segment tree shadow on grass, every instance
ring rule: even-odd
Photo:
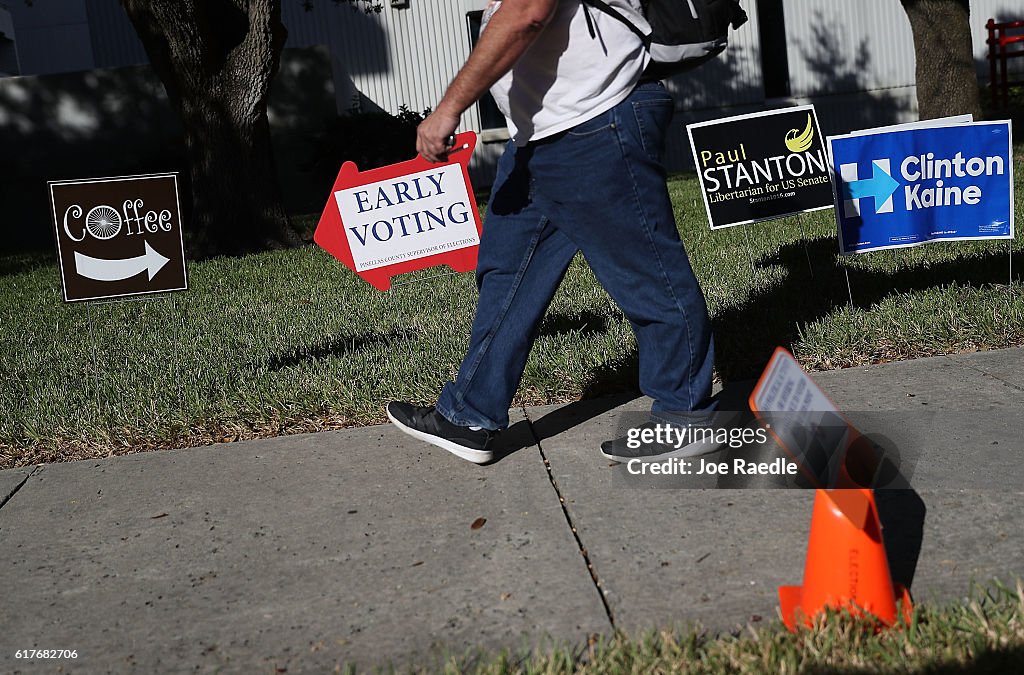
[[[934,675],[965,675],[969,673],[973,675],[984,674],[1000,675],[1004,673],[1019,672],[1024,668],[1024,647],[1016,646],[993,649],[987,649],[977,654],[967,663],[946,663],[933,666],[926,671]]]
[[[272,372],[300,364],[306,361],[342,356],[362,351],[372,346],[384,344],[391,345],[403,340],[413,339],[417,334],[410,328],[394,328],[384,332],[365,333],[356,335],[339,336],[316,345],[305,345],[273,355],[267,360],[267,368]]]
[[[1020,672],[1024,664],[1024,647],[1015,646],[981,649],[963,662],[952,661],[942,662],[934,662],[922,667],[918,672],[927,673],[931,675],[1003,675],[1007,673]],[[810,675],[858,675],[881,672],[878,667],[861,667],[811,666],[800,671]],[[963,638],[968,639],[972,636],[968,635]]]
[[[588,335],[607,332],[609,328],[609,316],[591,311],[584,311],[579,313],[567,314],[553,314],[545,316],[538,331],[538,336],[558,336],[570,334]]]
[[[267,362],[267,368],[271,371],[277,371],[287,367],[296,366],[306,361],[335,357],[358,352],[375,345],[392,345],[400,341],[416,339],[416,332],[410,328],[395,328],[382,332],[371,332],[354,335],[338,336],[315,345],[304,345],[272,355]],[[609,327],[609,317],[590,311],[570,315],[555,314],[545,318],[539,330],[539,336],[558,336],[572,333],[586,335],[606,332]],[[0,276],[33,268],[37,263],[37,256],[8,256],[0,259]]]
[[[55,260],[55,253],[45,252],[32,252],[18,253],[0,256],[0,277],[31,272],[40,267],[54,264]]]

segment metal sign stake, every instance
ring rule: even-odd
[[[814,270],[809,252],[808,239],[805,230],[802,216],[799,213],[796,217],[801,233],[801,240],[804,248],[809,270],[812,278],[814,277]]]
[[[179,324],[179,318],[176,305],[176,296],[171,294],[173,332],[172,339],[174,343],[174,374],[176,383],[179,408],[179,412],[184,424],[184,405],[181,381],[181,370],[180,366],[181,360],[180,353]]]
[[[848,269],[844,264],[843,266],[845,275],[848,289],[849,299],[849,306],[852,310],[854,307],[854,303],[852,293],[852,288],[849,274]]]
[[[746,244],[745,249],[748,259],[748,261],[752,275],[756,282],[757,275],[755,269],[753,260],[752,255],[750,251],[750,243],[749,234],[746,227],[742,227],[744,234]]]
[[[96,342],[94,332],[93,322],[91,314],[91,303],[86,303],[87,322],[89,326],[90,341],[92,354],[92,365],[94,380],[94,390],[97,415],[99,415],[100,411],[99,373],[97,357]]]

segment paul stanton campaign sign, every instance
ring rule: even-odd
[[[825,149],[813,106],[808,105],[733,117],[688,125],[688,132],[710,224],[713,229],[769,220],[804,212],[832,208],[832,189]]]
[[[913,128],[897,131],[829,137],[831,166],[836,187],[836,212],[841,252],[846,254],[917,245],[939,240],[1012,239],[1014,231],[1011,129],[1009,122],[981,122],[934,128]]]

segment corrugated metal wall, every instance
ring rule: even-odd
[[[743,3],[750,20],[730,35],[729,47],[723,56],[706,64],[695,70],[675,77],[665,83],[675,98],[679,110],[691,110],[748,104],[764,100],[764,93],[760,53],[759,22],[757,12],[752,2]]]
[[[839,4],[833,0],[785,0],[786,23],[789,40],[788,52],[793,96],[800,96],[913,86],[916,80],[913,36],[902,6],[894,0],[861,0]],[[985,25],[989,18],[1003,21],[1024,19],[1024,4],[1005,0],[971,0],[971,24],[975,58],[980,78],[988,79],[986,32]],[[1024,63],[1019,60],[1013,66],[1019,71],[1024,69]]]
[[[393,9],[386,1],[381,12],[368,14],[359,8],[343,6],[337,7],[325,2],[307,13],[298,2],[284,4],[284,19],[289,31],[289,46],[309,46],[313,44],[328,44],[336,61],[340,63],[361,93],[380,108],[395,113],[402,104],[418,111],[435,104],[468,55],[469,39],[465,13],[486,6],[486,0],[412,0],[407,9]]]
[[[298,1],[284,4],[284,20],[289,30],[289,46],[330,45],[339,110],[351,108],[355,102],[361,107],[377,107],[395,115],[403,105],[417,111],[434,107],[469,54],[470,42],[466,12],[484,9],[488,0],[411,0],[408,9],[392,9],[386,1],[380,13],[368,14],[360,9],[323,3],[306,12]],[[475,181],[484,184],[493,178],[493,168],[502,145],[498,143],[480,143],[469,168]],[[481,126],[477,110],[474,105],[465,114],[460,128],[479,131]]]
[[[0,2],[0,77],[20,75],[20,68],[16,46],[16,35],[12,18],[4,5]]]
[[[95,63],[98,68],[116,67],[148,63],[148,58],[144,48],[119,0],[86,0],[86,9],[88,13],[92,46]]]
[[[20,74],[27,75],[59,73],[89,70],[95,67],[90,40],[90,29],[84,0],[33,0],[31,7],[22,0],[13,1],[8,0],[6,4],[12,18],[17,39],[17,48],[20,65]]]
[[[791,93],[795,97],[843,93],[915,85],[915,75],[913,38],[903,8],[897,0],[862,0],[838,3],[833,0],[786,0],[785,6]]]
[[[830,133],[905,121],[917,117],[913,39],[906,17],[898,0],[862,0],[852,3],[837,3],[832,0],[783,0],[790,97],[765,101],[757,1],[743,2],[751,21],[734,33],[726,57],[668,82],[679,109],[670,144],[669,161],[673,168],[683,168],[691,162],[683,125],[687,122],[774,107],[812,102],[817,105],[823,127]],[[465,13],[483,8],[487,0],[411,0],[409,9],[395,10],[386,4],[381,14],[368,16],[350,8],[317,7],[313,12],[304,12],[299,3],[285,4],[285,20],[290,29],[290,45],[329,44],[333,55],[341,110],[357,90],[374,105],[393,113],[403,104],[419,111],[435,104],[469,52]],[[973,0],[972,24],[980,75],[986,76],[984,25],[990,15],[1006,19],[1022,13],[1004,0]],[[486,179],[501,144],[481,144],[474,161],[475,174]],[[475,106],[465,115],[462,128],[481,129]]]
[[[677,100],[679,110],[670,143],[669,162],[676,169],[690,162],[683,123],[774,107],[814,102],[825,131],[836,132],[910,120],[916,116],[914,48],[909,24],[898,0],[863,0],[842,3],[831,0],[783,0],[790,96],[765,101],[757,0],[743,0],[750,21],[734,34],[727,56],[668,83]],[[367,14],[359,9],[317,0],[312,11],[306,11],[301,0],[282,0],[283,19],[289,31],[288,47],[329,46],[339,111],[349,109],[354,102],[396,113],[403,104],[417,111],[434,106],[468,54],[470,41],[465,13],[484,8],[488,0],[410,0],[408,9],[395,9],[385,0],[380,14]],[[118,0],[85,0],[96,66],[114,66],[145,62],[145,54]],[[984,81],[988,76],[985,22],[991,17],[1001,20],[1024,19],[1019,0],[972,0],[972,24],[977,72]],[[501,143],[481,143],[472,164],[476,176],[488,178]],[[464,115],[462,129],[481,129],[475,106]],[[1024,72],[1024,60],[1017,60],[1013,68]],[[56,0],[40,0],[44,8]]]
[[[753,2],[743,3],[752,21],[737,32],[735,45],[749,64],[746,73],[729,74],[734,84],[754,93],[759,85],[761,96],[738,99],[723,95],[703,101],[706,105],[683,105],[676,116],[677,132],[669,140],[668,164],[674,169],[691,168],[693,162],[685,129],[687,123],[813,102],[826,134],[916,120],[916,98],[913,43],[908,21],[898,0],[860,0],[854,3],[838,3],[828,0],[785,0],[781,4],[784,20],[789,96],[767,99],[762,85],[759,27],[756,23],[759,5]]]
[[[394,9],[384,0],[382,13],[367,15],[361,10],[321,0],[308,12],[300,0],[281,0],[284,20],[289,30],[289,46],[329,45],[337,63],[367,98],[392,113],[402,104],[418,109],[433,105],[469,51],[465,13],[483,8],[487,0],[411,0],[409,9]],[[862,0],[840,3],[830,0],[784,0],[791,89],[794,98],[914,85],[913,41],[905,15],[897,0]],[[94,66],[107,67],[145,63],[145,53],[118,0],[40,0],[30,9],[20,2],[11,5],[11,12],[26,31],[18,37],[32,73],[93,67],[79,58],[75,67],[61,65],[69,50],[48,50],[35,56],[35,48],[55,43],[53,39],[42,40],[32,31],[46,29],[55,37],[75,22],[65,15],[77,6],[83,25],[87,14]],[[749,103],[757,99],[761,86],[757,1],[745,0],[744,4],[752,20],[735,34],[728,59],[703,68],[691,77],[673,80],[671,87],[685,109]],[[987,79],[985,25],[990,16],[1000,20],[1024,19],[1024,9],[1017,0],[973,0],[971,24],[980,76]],[[1024,71],[1024,60],[1016,60],[1012,68]]]

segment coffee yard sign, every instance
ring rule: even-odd
[[[49,183],[65,302],[105,299],[188,289],[187,284],[176,174],[153,175],[54,182]]]

